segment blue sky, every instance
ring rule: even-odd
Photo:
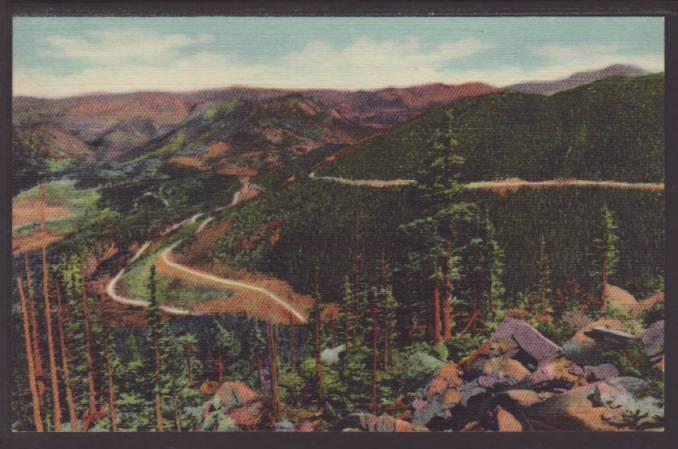
[[[500,86],[526,80],[558,79],[577,71],[597,69],[615,63],[635,64],[650,71],[662,71],[664,62],[663,19],[650,17],[590,17],[586,18],[508,17],[448,18],[442,17],[398,18],[312,18],[254,17],[102,18],[18,17],[13,20],[14,95],[58,97],[90,92],[179,91],[242,85],[266,87],[367,89],[389,86],[405,86],[433,82],[454,83],[480,81]]]

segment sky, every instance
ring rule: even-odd
[[[664,23],[662,17],[380,17],[327,18],[311,17],[159,17],[152,18],[106,17],[15,17],[13,24],[13,94],[43,97],[63,97],[94,92],[187,91],[236,85],[253,87],[367,89],[391,86],[400,87],[437,82],[452,84],[476,81],[503,87],[521,81],[560,79],[578,71],[595,70],[613,64],[633,64],[652,72],[664,71]]]

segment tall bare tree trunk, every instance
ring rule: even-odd
[[[69,416],[72,432],[79,432],[79,423],[78,421],[70,375],[69,361],[67,347],[65,339],[63,309],[61,293],[58,283],[56,286],[57,308],[57,322],[64,375],[69,413]]]
[[[452,339],[452,315],[451,292],[451,276],[449,262],[452,255],[451,252],[451,240],[448,238],[447,245],[447,253],[443,262],[443,279],[444,293],[443,316],[443,337],[446,342]]]
[[[319,280],[319,269],[316,273],[315,288],[316,301],[318,301],[317,309],[318,311],[315,322],[314,337],[316,357],[316,372],[318,383],[318,389],[319,406],[321,409],[324,405],[325,394],[324,390],[323,373],[323,366],[321,356],[321,349],[320,332],[321,310],[319,302],[320,301]]]
[[[182,430],[180,415],[179,403],[176,397],[175,398],[174,396],[173,401],[175,416],[175,421],[178,433],[179,432],[183,431]]]
[[[603,259],[602,275],[601,296],[600,300],[601,306],[601,310],[605,310],[607,303],[608,277],[608,253],[606,249]]]
[[[40,185],[40,213],[41,217],[40,230],[40,239],[42,254],[43,276],[43,291],[44,301],[45,323],[47,329],[48,351],[50,370],[50,375],[53,399],[54,427],[57,432],[62,431],[61,414],[61,406],[59,392],[59,386],[57,369],[55,351],[55,347],[52,329],[51,309],[49,291],[49,267],[47,255],[47,250],[45,222],[45,186],[43,180]]]
[[[34,358],[34,364],[36,376],[36,384],[38,391],[38,399],[43,410],[45,387],[45,370],[40,345],[40,332],[38,324],[38,317],[35,292],[33,286],[31,273],[27,253],[24,253],[24,261],[28,291],[29,319],[31,326],[32,351]]]
[[[36,375],[38,379],[39,397],[42,405],[43,400],[42,396],[44,393],[44,381],[45,371],[40,348],[39,339],[39,330],[37,320],[38,315],[36,308],[36,297],[33,285],[31,272],[27,253],[24,253],[24,263],[26,275],[26,279],[28,288],[29,313],[32,330],[32,338],[33,352],[35,359],[35,365]]]
[[[117,422],[117,414],[115,402],[115,392],[113,371],[112,348],[108,347],[106,355],[106,359],[108,375],[109,409],[112,429],[113,433],[118,431]]]
[[[290,366],[292,371],[296,373],[297,367],[297,357],[296,330],[294,327],[290,327]]]
[[[440,288],[437,284],[434,290],[434,343],[435,345],[439,344],[442,338],[441,333],[440,308]]]
[[[160,347],[156,345],[155,350],[155,363],[156,367],[155,374],[155,381],[156,387],[155,398],[156,420],[156,425],[158,433],[164,431],[163,421],[162,406],[162,400],[159,389],[161,370],[161,360]]]
[[[371,307],[372,322],[372,365],[371,369],[372,373],[372,395],[371,408],[372,414],[377,415],[378,411],[378,334],[378,329],[376,299],[376,297]]]
[[[25,341],[25,345],[28,368],[28,375],[29,387],[31,392],[33,407],[34,422],[37,432],[44,432],[41,414],[41,403],[37,387],[35,368],[34,364],[35,360],[32,349],[31,334],[29,322],[27,302],[24,294],[22,278],[18,278],[18,286],[22,312]]]
[[[92,352],[92,340],[91,321],[88,301],[84,277],[83,275],[82,280],[82,303],[84,319],[86,351],[87,374],[88,384],[88,396],[91,413],[95,413],[97,410],[96,395],[96,390],[94,376],[94,362]]]
[[[278,420],[280,409],[280,400],[278,386],[278,375],[277,352],[277,344],[274,325],[268,323],[267,327],[268,347],[271,384],[271,392],[273,407],[273,416],[274,420]]]

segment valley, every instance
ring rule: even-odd
[[[42,329],[54,327],[64,342],[57,355],[62,370],[72,373],[56,390],[73,395],[56,401],[42,396],[43,411],[68,407],[79,412],[62,420],[64,427],[90,430],[161,431],[402,431],[663,430],[664,209],[663,76],[615,65],[607,71],[580,73],[552,84],[528,83],[500,88],[477,82],[365,90],[231,88],[181,93],[101,94],[60,99],[14,98],[14,124],[17,161],[13,221],[14,308],[12,332],[36,337],[14,347],[13,402],[16,429],[27,430],[35,426],[26,371],[28,358],[43,366],[34,376],[43,391],[53,392],[43,358],[54,344]],[[49,299],[57,313],[44,310]],[[47,426],[56,420],[43,412]]]

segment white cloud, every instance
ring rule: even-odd
[[[106,29],[87,33],[87,39],[57,35],[46,36],[47,47],[43,55],[66,59],[73,59],[104,66],[114,66],[133,62],[162,63],[178,55],[178,50],[197,46],[211,42],[214,37],[204,34],[193,35],[185,34],[174,34],[160,35],[149,33],[140,29],[132,29],[121,32],[116,30]]]
[[[264,62],[246,62],[233,55],[207,50],[213,37],[206,35],[173,34],[160,37],[141,30],[121,32],[102,30],[91,36],[92,41],[53,35],[48,41],[54,54],[63,59],[85,61],[90,67],[69,75],[59,75],[39,69],[14,67],[14,94],[50,97],[60,97],[88,92],[124,92],[145,90],[162,91],[182,91],[224,87],[237,84],[260,87],[366,89],[390,86],[406,86],[434,82],[456,83],[478,81],[503,86],[526,80],[549,80],[567,77],[575,71],[593,70],[617,63],[635,64],[652,71],[663,71],[663,55],[627,55],[621,46],[543,46],[524,50],[543,63],[539,69],[528,70],[512,65],[499,66],[491,60],[482,60],[472,69],[462,69],[455,63],[494,48],[493,44],[472,39],[448,42],[436,47],[427,47],[415,38],[385,41],[358,39],[348,46],[336,47],[322,41],[309,42],[303,49],[285,54]]]
[[[140,90],[164,90],[175,91],[222,87],[235,84],[265,87],[314,88],[374,88],[388,85],[401,86],[423,83],[444,79],[447,64],[463,59],[493,48],[492,44],[473,39],[448,42],[436,47],[425,47],[419,40],[412,38],[388,41],[360,39],[345,47],[334,47],[323,41],[310,42],[301,50],[281,55],[275,60],[258,63],[245,62],[232,55],[204,50],[212,40],[212,36],[177,34],[159,36],[142,30],[101,30],[89,35],[87,39],[53,35],[47,38],[49,56],[61,62],[75,60],[86,63],[88,68],[69,75],[56,75],[42,69],[14,68],[14,95],[27,95],[57,97],[92,91],[122,92]]]

